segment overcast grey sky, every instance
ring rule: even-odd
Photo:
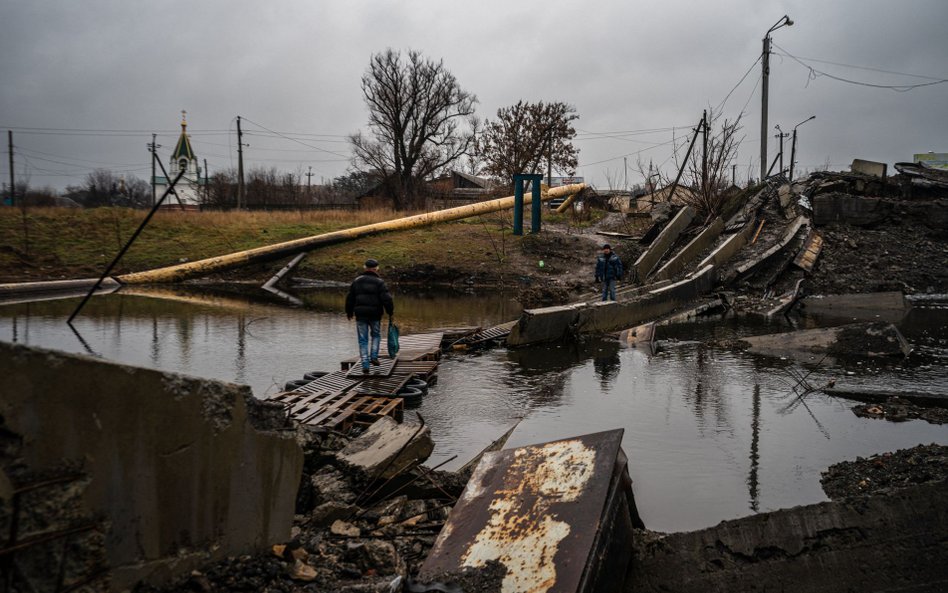
[[[785,13],[796,22],[773,33],[777,53],[930,77],[948,79],[948,1],[815,0],[514,1],[453,2],[445,0],[360,1],[136,0],[7,0],[0,5],[0,129],[14,129],[17,175],[28,174],[32,186],[77,184],[96,165],[148,179],[150,162],[145,145],[157,131],[164,163],[174,144],[181,109],[187,110],[194,150],[214,171],[236,164],[235,115],[246,117],[246,166],[271,166],[294,171],[312,166],[316,179],[336,177],[348,168],[346,135],[366,126],[359,80],[371,54],[387,48],[416,49],[444,61],[462,86],[479,97],[478,114],[488,118],[519,99],[564,101],[577,106],[581,175],[603,188],[608,177],[623,179],[623,156],[628,156],[630,184],[642,181],[634,166],[639,157],[669,167],[673,132],[680,145],[705,108],[718,105],[749,69],[749,75],[724,104],[724,114],[733,119],[746,104],[739,178],[757,170],[760,116],[759,58],[763,33]],[[771,143],[774,123],[788,130],[812,114],[818,118],[799,128],[799,166],[845,168],[854,157],[897,163],[923,151],[948,152],[948,83],[903,92],[846,84],[822,76],[812,80],[807,69],[788,57],[771,58]],[[914,84],[933,80],[804,60],[826,73],[875,84]],[[263,128],[296,135],[302,144],[268,134]],[[3,154],[2,180],[8,179],[7,157]]]

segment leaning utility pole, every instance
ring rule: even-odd
[[[771,42],[770,34],[777,29],[783,26],[791,26],[794,22],[785,14],[777,23],[768,30],[763,39],[762,66],[762,103],[760,137],[760,160],[761,182],[765,181],[767,174],[767,157],[768,129],[769,59]]]
[[[241,124],[241,117],[237,115],[238,154],[238,182],[237,205],[237,210],[241,209],[245,199],[245,194],[243,156],[243,148]]]
[[[12,130],[8,130],[8,148],[9,156],[10,194],[11,206],[16,206],[15,187],[14,162],[13,139]]]

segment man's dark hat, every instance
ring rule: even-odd
[[[611,249],[611,245],[607,243],[602,245],[602,249]]]
[[[377,268],[379,265],[378,261],[370,258],[370,259],[366,260],[364,264],[365,268]]]

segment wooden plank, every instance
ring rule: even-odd
[[[807,272],[811,272],[822,249],[823,239],[816,231],[811,230],[804,242],[803,246],[794,259],[792,263]]]

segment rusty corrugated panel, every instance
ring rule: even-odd
[[[812,269],[822,249],[823,241],[822,237],[816,232],[811,230],[804,242],[803,246],[793,261],[795,265],[808,272],[812,271]]]
[[[622,591],[632,543],[631,526],[637,521],[625,457],[620,447],[623,431],[619,429],[564,440],[484,454],[422,568],[421,579],[441,578],[497,562],[506,570],[499,592],[553,593],[605,591]]]

